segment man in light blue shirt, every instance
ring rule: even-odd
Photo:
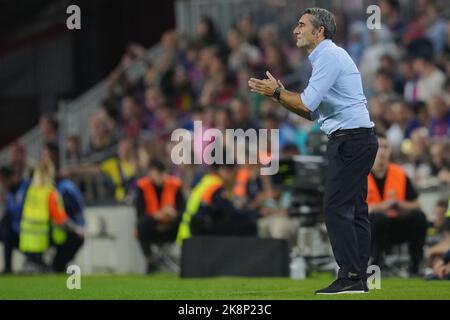
[[[303,103],[312,113],[312,120],[317,120],[321,125],[321,129],[328,135],[339,129],[368,128],[374,127],[374,123],[370,121],[366,98],[363,92],[361,77],[359,72],[353,61],[344,49],[337,46],[329,39],[325,39],[310,53],[309,58],[313,68],[313,72],[307,87],[300,96]]]
[[[275,79],[267,70],[267,79],[249,79],[251,91],[270,97],[289,110],[309,120],[318,120],[322,129],[329,137],[327,149],[328,173],[324,197],[324,212],[327,229],[335,258],[339,266],[338,279],[326,288],[316,291],[317,294],[361,293],[368,292],[366,271],[370,254],[370,225],[366,200],[367,194],[367,177],[373,164],[377,152],[378,144],[373,128],[374,124],[370,119],[367,107],[367,102],[363,92],[361,76],[355,64],[345,50],[335,45],[331,39],[337,30],[333,14],[322,8],[310,8],[305,10],[293,32],[297,39],[297,47],[307,49],[313,70],[307,87],[301,94],[286,90],[280,80]]]

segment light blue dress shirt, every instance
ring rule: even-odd
[[[339,129],[368,128],[374,127],[374,123],[370,119],[367,107],[367,101],[363,91],[361,76],[354,62],[345,50],[337,46],[330,39],[325,39],[310,53],[309,58],[312,64],[312,74],[307,87],[301,94],[302,103],[312,112],[312,120],[318,120],[322,131],[329,134]]]

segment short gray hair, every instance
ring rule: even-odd
[[[310,14],[312,17],[312,24],[315,29],[320,28],[318,27],[323,26],[325,30],[324,35],[326,39],[332,39],[336,32],[336,24],[334,16],[331,12],[327,10],[322,8],[318,8],[314,7],[315,8],[308,8],[302,12],[302,16],[305,14]]]

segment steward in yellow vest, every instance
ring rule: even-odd
[[[44,266],[42,259],[42,254],[48,249],[51,235],[52,241],[57,244],[61,244],[65,242],[67,237],[66,230],[74,230],[74,232],[80,232],[77,226],[69,220],[64,208],[62,200],[56,189],[53,185],[54,170],[51,165],[40,165],[35,171],[30,186],[27,191],[24,203],[22,217],[20,226],[19,249],[27,255],[27,260],[40,266]]]
[[[177,240],[177,244],[182,245],[183,240],[187,239],[194,235],[257,235],[257,230],[256,221],[259,217],[259,213],[252,211],[245,211],[237,209],[231,201],[231,193],[235,178],[235,171],[233,166],[227,165],[216,164],[212,173],[206,174],[194,188],[187,202],[178,231]]]

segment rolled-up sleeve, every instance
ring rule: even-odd
[[[301,99],[304,105],[312,112],[316,111],[324,97],[336,81],[341,70],[341,67],[337,58],[331,51],[324,51],[317,59],[313,66],[312,74],[307,87],[301,94]]]

